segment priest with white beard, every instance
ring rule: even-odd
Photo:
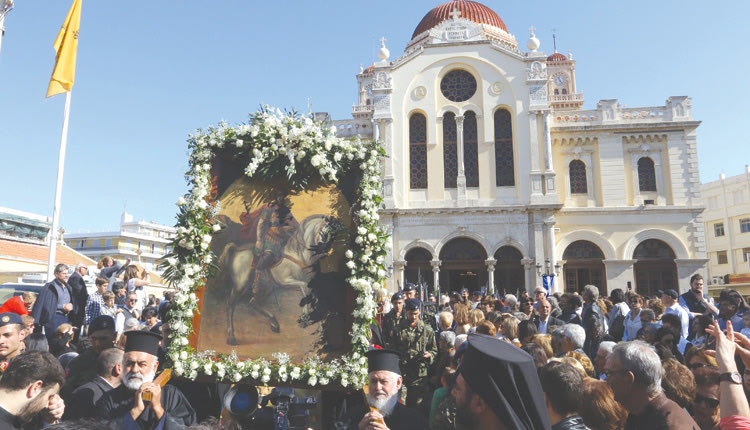
[[[175,387],[168,385],[163,387],[153,382],[158,364],[157,355],[161,336],[147,331],[132,331],[127,333],[125,352],[123,358],[122,385],[104,394],[96,405],[102,417],[111,419],[117,427],[127,430],[134,429],[152,430],[157,429],[169,430],[184,429],[196,423],[196,415],[194,410],[181,392]],[[142,395],[147,392],[151,394],[151,401],[144,401]]]
[[[395,351],[384,349],[373,349],[366,353],[368,360],[368,389],[367,396],[369,411],[361,409],[352,414],[347,429],[371,430],[415,430],[428,428],[427,420],[417,410],[409,408],[399,402],[400,396],[399,394],[403,381],[399,365],[399,354]]]

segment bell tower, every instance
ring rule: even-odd
[[[556,111],[573,110],[581,110],[584,101],[583,94],[577,92],[575,76],[575,62],[572,57],[572,53],[569,51],[567,56],[558,52],[556,48],[556,39],[554,35],[555,41],[555,52],[547,58],[547,71],[550,78],[548,85],[548,98],[551,108]]]

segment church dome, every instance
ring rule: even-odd
[[[468,19],[477,23],[490,25],[499,28],[508,33],[507,27],[498,15],[488,7],[477,2],[466,0],[453,0],[440,5],[434,8],[425,15],[416,28],[412,36],[412,40],[418,35],[436,26],[442,22],[451,18],[451,14],[455,8],[461,12],[460,17]]]
[[[557,52],[555,52],[547,58],[547,61],[567,61],[568,59],[565,55]]]

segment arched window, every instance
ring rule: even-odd
[[[563,88],[562,90],[562,94],[564,95],[567,94],[567,89]]]
[[[463,145],[464,151],[464,161],[466,184],[467,187],[479,187],[478,156],[478,145],[477,122],[476,114],[472,111],[467,111],[464,116],[463,129],[463,135],[464,141]]]
[[[559,95],[559,89],[554,89],[554,95]]]
[[[574,160],[569,163],[569,168],[570,190],[571,194],[587,194],[587,188],[586,167],[584,162],[580,160]]]
[[[500,109],[495,112],[494,117],[495,158],[496,160],[496,186],[515,186],[514,176],[513,145],[513,136],[510,111],[504,109]]]
[[[638,167],[637,165],[639,184],[639,188],[641,192],[653,192],[657,191],[656,184],[655,166],[653,160],[648,157],[643,157],[638,160]]]
[[[426,119],[424,115],[420,113],[414,113],[409,120],[409,140],[410,162],[410,189],[423,189],[427,188],[427,159],[426,142],[427,138],[426,131]]]
[[[448,112],[443,117],[443,153],[444,175],[444,188],[457,188],[457,176],[458,172],[457,163],[457,129],[456,125],[455,114]]]

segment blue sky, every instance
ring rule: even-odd
[[[223,119],[237,125],[263,103],[306,112],[309,97],[313,111],[328,111],[336,119],[348,118],[356,96],[356,75],[360,64],[369,65],[375,60],[380,37],[386,37],[392,60],[400,56],[419,20],[440,1],[244,1],[238,0],[146,2],[136,3],[84,0],[76,79],[73,91],[61,221],[67,232],[115,230],[124,207],[137,218],[173,225],[176,198],[187,191],[183,175],[187,165],[187,134]],[[525,50],[529,26],[534,25],[543,51],[552,53],[552,30],[557,30],[559,52],[573,51],[578,89],[586,96],[585,108],[595,108],[598,99],[616,98],[629,107],[663,105],[669,95],[692,96],[693,118],[703,121],[697,133],[702,182],[716,180],[722,171],[729,176],[742,173],[750,160],[750,148],[743,132],[750,90],[748,83],[750,30],[745,21],[750,11],[750,2],[660,1],[632,1],[626,2],[592,1],[550,2],[484,2],[497,12]],[[52,44],[73,0],[16,0],[16,7],[7,15],[0,57],[0,150],[4,161],[0,170],[0,205],[46,215],[52,214],[64,95],[44,99],[54,60]]]

